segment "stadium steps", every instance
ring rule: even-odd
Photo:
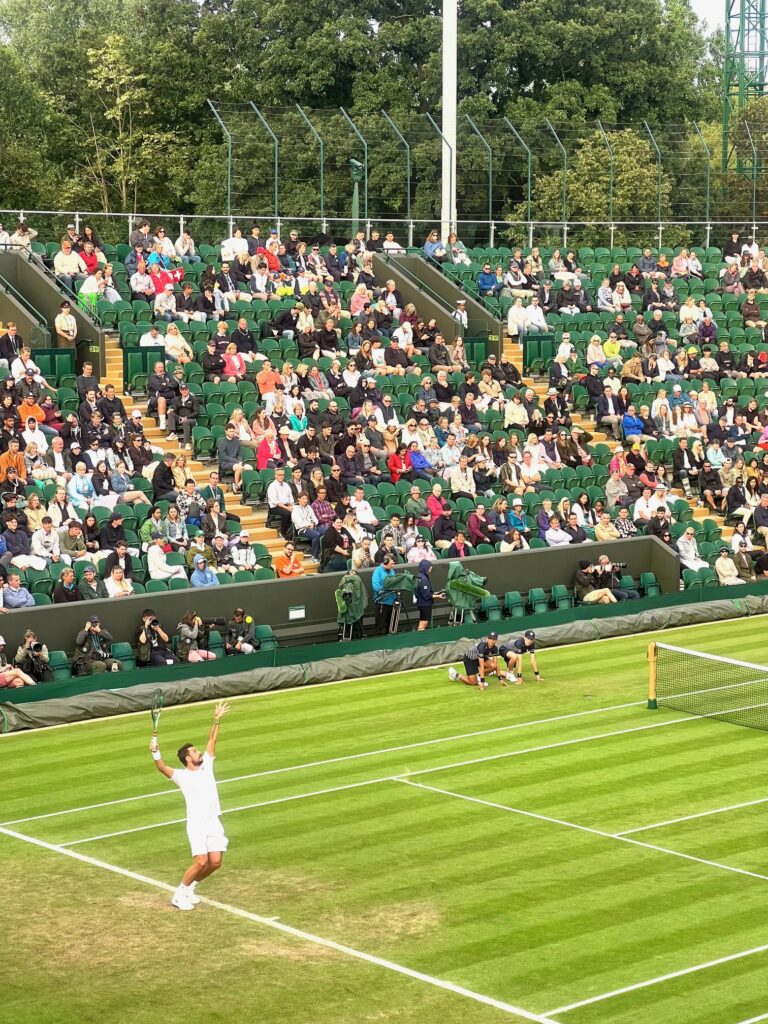
[[[276,530],[266,526],[266,511],[241,503],[235,496],[227,494],[227,512],[239,517],[243,527],[249,531],[250,542],[265,545],[273,557],[282,552],[283,542]],[[186,454],[187,466],[191,475],[201,487],[207,484],[213,464],[204,464],[190,457],[189,452],[182,452],[177,442],[166,441],[166,432],[160,430],[156,420],[144,415],[145,434],[152,445],[175,454]],[[100,383],[115,383],[117,396],[121,398],[128,411],[138,403],[124,392],[123,358],[117,333],[105,334],[105,374]],[[316,572],[316,564],[308,563],[305,567],[307,574]],[[142,413],[146,405],[145,401],[141,403]]]

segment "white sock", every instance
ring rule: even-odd
[[[176,891],[178,895],[185,895],[188,891],[189,887],[185,885],[182,881],[179,885]]]
[[[196,887],[197,883],[197,881],[193,881],[188,888],[190,891],[194,891]]]

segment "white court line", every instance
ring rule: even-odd
[[[689,716],[680,718],[622,730],[563,741],[465,761],[407,773],[408,777],[473,765],[481,761],[504,759],[602,739],[671,725],[700,720]],[[356,783],[348,784],[271,800],[253,803],[223,810],[222,814],[230,813],[322,795],[359,788],[364,786],[400,780],[406,772],[399,772],[396,774]],[[174,819],[157,823],[84,838],[61,844],[66,847],[99,840],[112,838],[180,823],[186,819]]]
[[[738,1024],[758,1024],[758,1022],[767,1021],[768,1019],[768,1013],[765,1013],[740,1022]]]
[[[518,1016],[536,1024],[558,1024],[549,1018],[468,989],[446,980],[434,977],[424,973],[285,924],[274,918],[267,918],[232,905],[200,896],[200,903],[283,933],[306,942],[328,948],[340,953],[466,998]],[[92,866],[167,892],[173,892],[175,887],[161,881],[35,838],[0,827],[0,833],[23,842],[75,859]]]
[[[406,778],[400,778],[395,781],[420,789],[498,810],[562,826],[606,838],[615,840],[730,872],[768,881],[768,876],[680,852],[563,820],[491,801],[411,781]],[[545,1016],[552,1017],[589,1004],[612,998],[616,996],[727,962],[768,950],[768,944],[722,958],[597,996],[572,1004],[545,1012]]]
[[[648,725],[613,731],[582,738],[577,738],[544,745],[540,747],[485,756],[465,761],[399,774],[412,777],[444,771],[454,768],[459,768],[517,756],[521,754],[530,753],[570,746],[575,744],[597,740],[611,738],[632,733],[646,731],[683,723],[687,721],[696,721],[700,722],[707,720],[694,716],[685,717],[653,723]]]
[[[395,781],[434,793],[526,817],[559,825],[584,832],[673,856],[689,861],[733,873],[761,880],[768,881],[768,876],[730,865],[701,858],[675,850],[623,836],[616,835],[611,833],[552,817],[444,789],[410,781],[410,778],[399,776]]]
[[[645,700],[626,703],[502,726],[402,745],[368,751],[279,768],[266,770],[218,780],[219,785],[286,773],[398,752],[505,732],[618,710],[644,705]],[[113,806],[142,800],[174,795],[176,791],[170,788],[145,794],[96,803],[44,814],[1,822],[0,825],[14,825]]]
[[[401,675],[401,672],[383,672],[373,675],[332,680],[327,682],[309,683],[298,686],[251,693],[238,694],[225,698],[229,701],[260,698],[314,690],[318,688],[385,678],[391,675]],[[6,734],[0,734],[0,742],[9,742],[15,737],[27,737],[50,730],[92,725],[101,722],[146,715],[146,710],[103,716],[46,726],[40,726],[32,730],[21,730]],[[610,643],[614,644],[632,641],[647,634],[660,632],[659,627],[654,625],[629,636],[604,637],[555,645],[542,649],[553,652],[587,644]],[[163,709],[165,714],[176,711],[214,703],[219,697],[175,705]],[[706,628],[706,623],[693,623],[676,627],[669,631],[669,635],[683,631]],[[412,672],[429,671],[448,666],[454,662],[447,662],[435,665],[423,666],[411,670]],[[742,623],[747,621],[745,617],[719,621],[715,624]],[[765,617],[768,612],[749,617],[750,622]]]
[[[647,825],[641,826],[615,833],[614,837],[622,837],[645,831],[656,829],[675,824],[745,808],[760,805],[768,802],[768,797],[753,800],[727,806],[708,810],[689,815]]]
[[[222,814],[231,813],[291,802],[298,800],[360,788],[384,782],[393,781],[395,777],[390,776],[365,781],[288,796],[226,809],[222,810]],[[186,817],[172,820],[156,823],[62,843],[57,845],[67,848],[82,844],[155,829],[171,825],[186,823]]]
[[[546,1012],[545,1016],[552,1016],[566,1013],[579,1008],[609,999],[695,973],[726,963],[739,960],[750,956],[768,951],[768,945],[763,945],[747,950],[718,958],[707,962],[669,973],[573,1003]],[[760,1017],[752,1018],[753,1022],[768,1019],[768,1013]],[[748,1020],[741,1024],[751,1024]]]

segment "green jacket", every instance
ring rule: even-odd
[[[162,518],[159,523],[149,517],[141,526],[139,530],[140,541],[148,546],[151,542],[151,535],[154,533],[159,533],[166,537],[167,533]]]
[[[96,577],[92,586],[90,586],[84,577],[81,581],[79,587],[80,592],[85,600],[94,600],[107,599],[109,595],[106,589],[104,582]]]

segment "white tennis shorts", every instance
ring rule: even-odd
[[[220,819],[216,817],[195,823],[188,823],[187,832],[193,857],[213,852],[226,852],[228,845],[228,839],[225,834]]]

